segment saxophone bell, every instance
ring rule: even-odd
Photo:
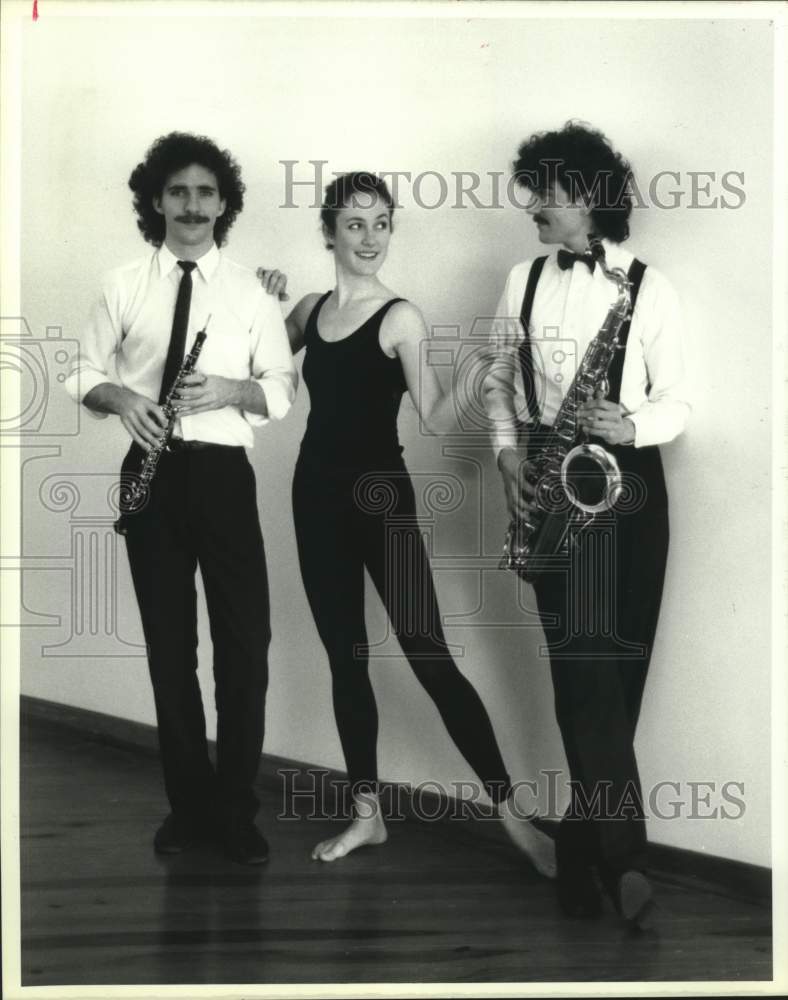
[[[573,506],[586,514],[595,514],[612,508],[622,494],[622,478],[619,465],[614,455],[597,444],[582,443],[571,449],[564,458],[561,465],[561,484]]]

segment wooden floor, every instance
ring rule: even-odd
[[[534,875],[507,844],[486,843],[460,823],[397,822],[385,847],[362,851],[333,866],[309,861],[310,846],[338,828],[337,821],[275,821],[282,795],[274,786],[262,788],[261,819],[272,847],[271,862],[261,870],[245,870],[206,848],[166,860],[152,853],[151,836],[164,811],[158,762],[146,753],[122,749],[41,722],[25,721],[22,738],[22,981],[24,986],[90,984],[436,983],[771,979],[771,925],[769,909],[716,893],[658,881],[659,925],[645,935],[626,931],[611,911],[594,923],[568,921],[558,913],[551,884]]]

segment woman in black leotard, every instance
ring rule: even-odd
[[[427,428],[439,429],[453,423],[451,399],[444,395],[433,370],[420,367],[420,345],[427,332],[419,310],[384,286],[376,276],[385,259],[391,233],[393,202],[385,183],[370,173],[340,175],[327,189],[321,216],[327,245],[334,253],[337,284],[332,292],[304,296],[286,320],[293,353],[306,349],[302,373],[310,394],[311,407],[293,481],[293,508],[300,565],[305,589],[331,667],[334,710],[351,786],[354,808],[353,823],[338,836],[316,845],[312,857],[331,862],[360,846],[383,843],[387,836],[377,794],[377,709],[369,676],[364,610],[364,571],[365,567],[383,601],[403,651],[420,682],[432,698],[452,738],[497,805],[509,833],[543,875],[554,876],[553,842],[511,808],[511,784],[486,711],[473,686],[460,672],[447,649],[428,562],[417,523],[415,499],[397,436],[397,415],[403,393],[408,390]],[[276,272],[258,272],[270,291],[282,289],[285,279]]]

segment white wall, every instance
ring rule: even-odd
[[[695,417],[685,438],[664,449],[672,506],[672,547],[662,619],[637,740],[645,787],[660,781],[744,782],[745,813],[740,819],[651,821],[653,840],[763,864],[769,864],[770,433],[771,39],[768,22],[438,19],[86,18],[63,20],[49,13],[24,30],[22,309],[36,336],[52,324],[76,338],[103,270],[145,252],[131,213],[126,178],[155,136],[176,128],[207,133],[232,150],[244,168],[248,206],[232,230],[229,251],[240,262],[273,264],[288,272],[294,295],[330,287],[333,275],[307,191],[299,189],[296,208],[284,210],[284,161],[328,160],[327,170],[507,171],[519,141],[532,131],[581,117],[601,128],[630,157],[643,187],[661,170],[679,171],[680,207],[636,211],[631,247],[671,278],[684,301],[693,351],[701,361]],[[506,520],[490,455],[474,451],[481,471],[441,454],[439,441],[422,438],[408,401],[400,424],[411,470],[466,477],[469,501],[436,521],[437,585],[444,615],[465,615],[466,627],[449,628],[450,641],[466,645],[460,663],[485,700],[514,778],[563,764],[545,659],[538,657],[539,631],[523,629],[512,576],[486,573],[477,629],[466,625],[479,597],[479,573],[445,570],[450,554],[471,552],[481,523],[484,553],[497,554]],[[138,651],[90,637],[43,653],[42,647],[70,639],[73,513],[48,509],[39,495],[41,483],[56,473],[112,477],[126,445],[119,426],[83,417],[79,436],[54,439],[24,466],[24,555],[40,561],[25,581],[26,624],[22,690],[30,694],[144,721],[154,720],[146,667]],[[343,764],[330,707],[328,669],[307,608],[297,568],[289,499],[291,472],[309,401],[304,391],[288,420],[259,434],[253,455],[272,584],[273,642],[266,751],[341,768]],[[430,323],[471,329],[474,317],[491,315],[510,265],[538,249],[533,229],[517,208],[424,210],[404,190],[385,281],[421,306]],[[471,778],[404,661],[390,658],[373,662],[381,714],[380,764],[383,778],[417,781]],[[689,209],[690,171],[743,171],[746,203],[737,210]],[[118,636],[125,642],[142,642],[123,552],[118,565]],[[205,692],[211,691],[210,642],[203,615],[200,674]],[[370,635],[380,634],[385,622],[376,600],[369,599]]]

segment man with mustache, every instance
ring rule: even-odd
[[[625,493],[592,529],[572,533],[533,584],[549,653],[556,711],[570,773],[571,802],[559,828],[557,850],[559,903],[567,916],[594,917],[601,912],[602,897],[595,873],[624,919],[643,928],[649,922],[654,901],[646,873],[646,833],[633,741],[659,613],[668,546],[667,496],[658,446],[683,432],[690,410],[683,354],[680,310],[673,288],[658,271],[642,265],[620,245],[629,235],[631,167],[597,130],[571,121],[561,130],[533,134],[520,148],[514,167],[515,180],[532,194],[527,209],[542,242],[563,249],[516,265],[509,274],[494,326],[495,361],[486,381],[486,406],[493,425],[493,441],[510,514],[515,521],[538,521],[532,463],[549,434],[587,348],[605,321],[619,291],[589,251],[589,236],[600,239],[607,268],[621,268],[631,283],[632,318],[620,330],[620,345],[608,372],[609,387],[579,401],[575,434],[580,431],[615,457],[623,475]]]
[[[180,380],[176,392],[177,419],[170,444],[162,451],[144,505],[121,518],[147,647],[166,791],[171,811],[153,837],[157,853],[178,854],[202,838],[219,838],[228,856],[243,864],[259,864],[267,860],[268,844],[253,820],[259,804],[252,789],[262,748],[270,634],[268,586],[263,542],[257,513],[255,477],[245,449],[253,447],[253,429],[286,415],[294,398],[297,378],[278,302],[264,293],[252,272],[232,262],[219,250],[243,205],[244,184],[233,156],[205,137],[173,132],[156,140],[129,179],[141,234],[155,249],[142,259],[109,272],[84,332],[80,357],[66,382],[70,395],[98,417],[116,414],[133,440],[122,466],[122,482],[134,481],[149,450],[158,446],[167,421],[162,407],[198,334],[210,320],[196,371]],[[213,643],[217,734],[216,768],[209,759],[197,666],[196,567],[202,575]]]

